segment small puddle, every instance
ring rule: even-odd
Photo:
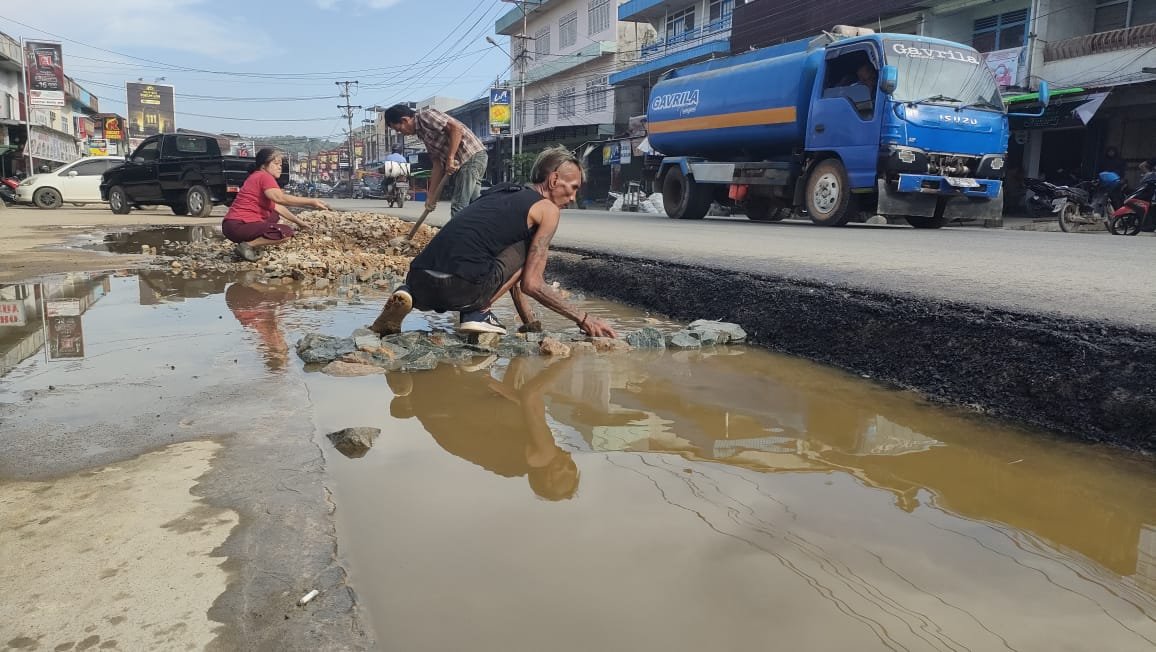
[[[311,403],[298,417],[315,422],[337,504],[338,548],[380,646],[407,650],[782,649],[1028,650],[1067,649],[1150,650],[1156,643],[1156,476],[1150,460],[1021,430],[924,403],[918,397],[814,364],[749,348],[490,361],[490,365],[444,366],[429,372],[338,378],[304,370],[291,345],[308,330],[344,336],[374,318],[383,296],[366,289],[363,305],[337,285],[335,294],[221,274],[190,278],[148,270],[0,285],[0,415],[65,424],[78,431],[103,404],[109,372],[163,363],[190,374],[189,392],[223,373],[305,384]],[[323,433],[360,425],[383,430],[368,455],[350,460],[336,452]],[[637,310],[586,300],[582,309],[610,316],[625,332],[653,322]],[[34,412],[45,384],[66,380],[78,389],[45,416]],[[133,401],[125,388],[116,407],[127,415],[152,412],[152,396]],[[451,321],[413,316],[407,326],[449,328]],[[18,473],[19,458],[0,463],[0,478]],[[512,325],[512,307],[505,301],[496,312]]]
[[[83,245],[83,249],[121,254],[142,254],[142,248],[146,246],[155,251],[156,255],[176,255],[183,252],[182,245],[223,239],[218,228],[213,226],[205,225],[200,226],[166,227],[114,232],[105,234],[101,240]]]

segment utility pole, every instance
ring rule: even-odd
[[[338,105],[339,108],[344,110],[348,125],[347,140],[348,171],[349,189],[350,198],[352,198],[353,188],[352,180],[354,175],[353,166],[355,161],[354,156],[353,133],[352,118],[354,109],[362,109],[363,107],[359,105],[351,105],[349,102],[350,96],[350,86],[357,86],[359,81],[339,81],[334,83],[342,88],[340,95],[346,102],[342,105]]]

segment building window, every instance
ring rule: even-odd
[[[1156,0],[1096,0],[1096,5],[1092,32],[1096,33],[1156,22]]]
[[[596,34],[600,33],[610,27],[611,21],[609,0],[589,0],[588,9],[588,34],[592,36]]]
[[[972,45],[980,52],[987,52],[1024,46],[1026,42],[1028,10],[1025,9],[992,16],[974,21]]]
[[[564,89],[560,92],[558,100],[558,118],[564,118],[575,116],[576,110],[576,93],[574,87]]]
[[[587,80],[586,85],[586,112],[590,113],[607,110],[607,100],[606,95],[608,87],[608,76],[604,75],[593,79]]]
[[[694,6],[669,14],[666,21],[666,39],[672,39],[692,31],[695,27],[694,16]]]
[[[549,118],[549,112],[550,96],[548,95],[534,99],[534,125],[540,125],[546,123]]]
[[[559,22],[559,50],[573,46],[577,41],[577,12],[573,11],[561,18]]]
[[[535,54],[538,56],[550,55],[550,49],[551,31],[549,26],[540,29],[536,32],[534,37],[535,45]]]
[[[708,22],[713,23],[719,20],[730,17],[733,12],[734,0],[711,0],[708,12]]]

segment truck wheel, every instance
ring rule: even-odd
[[[844,166],[838,159],[831,158],[820,161],[810,172],[805,187],[805,205],[813,223],[825,226],[844,226],[854,213],[849,208],[851,198],[849,181]]]
[[[680,168],[675,167],[668,171],[663,183],[663,203],[669,217],[676,219],[701,219],[705,217],[710,208],[712,197],[709,192],[704,192],[704,188],[685,175]]]
[[[53,188],[45,187],[37,190],[33,196],[33,201],[36,206],[43,209],[56,209],[62,205],[63,201],[59,191]]]
[[[187,191],[185,204],[190,215],[196,217],[206,217],[210,215],[213,207],[208,191],[204,186],[198,185],[194,185]]]
[[[170,206],[171,209],[174,215],[185,216],[183,215],[188,215],[189,210],[187,206],[183,204],[176,204]]]
[[[786,214],[782,209],[779,203],[774,201],[770,198],[764,197],[755,197],[746,200],[745,211],[748,218],[753,221],[762,222],[779,222],[785,218]]]
[[[122,215],[127,214],[131,211],[132,207],[129,202],[126,194],[123,188],[119,186],[114,186],[109,190],[108,195],[109,203],[111,211],[115,214]]]

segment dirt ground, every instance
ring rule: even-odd
[[[0,206],[0,282],[9,282],[41,276],[46,274],[130,267],[149,259],[144,256],[114,256],[104,253],[56,246],[70,238],[106,228],[113,229],[134,226],[195,225],[217,224],[224,213],[224,208],[218,207],[210,218],[193,218],[173,215],[167,208],[150,209],[134,211],[128,215],[116,215],[103,206],[71,207],[54,210],[44,210],[32,207]]]

